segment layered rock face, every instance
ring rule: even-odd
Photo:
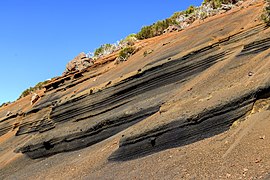
[[[82,54],[69,64],[67,68],[71,73],[56,79],[45,85],[45,93],[31,108],[27,102],[29,97],[23,99],[14,106],[10,105],[0,109],[0,135],[4,136],[11,131],[15,132],[18,139],[23,138],[13,150],[23,153],[33,159],[50,156],[59,153],[81,149],[109,139],[120,132],[119,149],[112,151],[108,159],[112,161],[125,161],[151,155],[168,149],[185,146],[227,131],[235,121],[247,119],[251,115],[261,112],[268,112],[270,108],[270,29],[261,21],[259,16],[262,11],[262,4],[257,4],[245,9],[237,9],[231,12],[190,27],[187,30],[168,34],[141,42],[144,46],[126,62],[115,66],[113,62],[117,56],[112,55],[81,71],[71,72],[75,69],[81,69],[85,56]],[[145,57],[144,52],[149,51],[153,52]],[[7,111],[12,111],[12,115],[6,116]],[[80,64],[76,64],[79,58]]]

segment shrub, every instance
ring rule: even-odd
[[[30,94],[31,94],[32,91],[33,93],[33,87],[31,87],[23,91],[19,98],[19,99],[25,97]]]
[[[211,4],[212,7],[216,9],[216,8],[220,8],[222,4],[234,4],[238,2],[238,0],[204,0],[203,4],[209,4],[207,3]]]
[[[170,17],[164,20],[158,21],[157,22],[152,24],[152,25],[142,27],[142,29],[138,32],[136,36],[138,40],[146,39],[157,36],[163,34],[164,30],[168,28],[171,25],[178,25],[179,21],[179,18],[182,16],[186,17],[195,12],[196,8],[196,7],[191,5],[187,10],[183,11],[176,12]]]
[[[115,45],[111,44],[104,44],[102,45],[98,48],[95,50],[94,55],[96,57],[100,57],[104,55],[110,54],[111,53],[116,49]]]
[[[172,19],[170,20],[176,23],[178,18],[182,15],[184,15],[184,12],[182,11],[178,11],[180,12],[176,12],[168,19]]]
[[[131,46],[127,47],[126,47],[122,49],[119,53],[118,59],[122,61],[126,61],[133,53],[134,55],[135,49],[135,47]]]
[[[168,28],[171,25],[176,24],[176,22],[175,20],[171,18],[167,18],[167,19],[160,21],[157,22],[151,25],[142,27],[142,28],[139,33],[137,33],[136,37],[141,40],[157,36],[162,34],[164,30]]]
[[[155,50],[146,50],[145,52],[144,50],[143,56],[145,57],[149,54],[150,54]]]
[[[262,16],[261,14],[261,19],[264,21],[267,26],[270,26],[270,9],[269,0],[265,2],[267,2],[267,3],[265,7]]]
[[[133,46],[137,40],[136,35],[137,34],[131,34],[129,35],[124,39],[119,42],[119,45],[120,47]]]
[[[31,87],[23,91],[19,97],[19,99],[25,97],[35,91],[40,90],[44,87],[42,86],[50,81],[48,80],[47,80],[43,82],[40,82],[33,87]]]
[[[204,0],[203,4],[210,4],[212,7],[216,9],[217,8],[221,7],[222,1],[223,0]]]
[[[11,103],[9,100],[8,102],[2,103],[0,106],[0,108],[5,106]]]
[[[151,31],[151,26],[145,26],[140,30],[141,31],[137,33],[136,37],[141,40],[143,39],[147,39],[148,38],[153,37],[152,30]]]
[[[193,13],[195,11],[195,7],[191,5],[192,6],[188,6],[190,7],[185,11],[185,15],[186,13],[187,15]]]

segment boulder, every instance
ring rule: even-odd
[[[31,105],[33,105],[36,101],[37,103],[37,100],[41,97],[37,94],[35,92],[32,96],[31,101]]]
[[[66,65],[66,68],[64,73],[73,72],[71,71],[81,70],[86,68],[92,65],[93,65],[93,59],[86,56],[87,55],[83,52],[78,55]]]

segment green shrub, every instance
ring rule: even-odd
[[[40,90],[44,87],[42,86],[50,81],[47,80],[43,82],[40,82],[33,87],[31,87],[23,91],[19,97],[19,99],[25,97],[35,91]]]
[[[2,103],[0,106],[0,108],[5,106],[11,103],[9,100],[8,102]]]
[[[111,44],[104,44],[102,45],[98,48],[95,50],[94,55],[96,57],[103,56],[101,55],[107,54],[107,51],[110,51],[113,47],[113,45]]]
[[[152,28],[151,26],[145,26],[140,30],[141,31],[137,33],[136,37],[141,40],[143,39],[147,39],[148,38],[153,37]]]
[[[223,0],[204,0],[203,4],[211,4],[212,7],[216,9],[217,8],[221,7],[222,1]]]
[[[127,40],[136,38],[136,34],[134,33],[129,35],[125,38]]]
[[[177,20],[180,16],[185,14],[184,11],[178,11],[180,12],[176,12],[169,18],[171,21],[176,23]]]
[[[164,30],[168,28],[171,25],[178,25],[177,20],[181,15],[185,15],[186,16],[193,13],[196,9],[196,7],[191,5],[187,10],[183,11],[175,12],[171,17],[164,20],[158,21],[157,22],[152,24],[152,25],[142,27],[142,29],[138,32],[136,36],[138,40],[146,39],[157,36],[163,34]]]
[[[157,21],[157,22],[153,24],[148,26],[144,26],[136,36],[138,40],[139,39],[142,40],[142,39],[146,39],[157,36],[162,34],[164,30],[168,28],[171,25],[176,24],[176,22],[175,20],[171,18],[167,18],[167,19],[161,21]]]
[[[262,16],[261,14],[261,19],[264,21],[267,26],[270,26],[270,7],[268,4],[264,9]]]
[[[189,6],[187,10],[186,9],[185,14],[190,14],[194,12],[195,11],[195,7],[191,5],[192,6]]]
[[[144,50],[143,56],[145,57],[153,52],[155,50],[146,50],[145,52]]]
[[[234,4],[238,2],[238,0],[204,0],[203,4],[206,4],[210,3],[213,8],[217,8],[221,7],[222,4]]]
[[[30,94],[31,94],[32,91],[33,93],[33,87],[31,87],[23,91],[19,98],[19,99],[25,97]]]
[[[131,46],[127,47],[126,47],[122,49],[119,53],[118,59],[121,59],[119,60],[124,61],[128,59],[133,53],[134,55],[135,49],[135,47]]]
[[[137,40],[136,35],[137,34],[131,34],[129,35],[124,39],[119,42],[119,45],[122,47],[129,46],[133,46]]]

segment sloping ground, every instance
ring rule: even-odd
[[[270,114],[270,31],[260,20],[263,3],[258,3],[247,8],[239,9],[223,14],[182,31],[146,40],[136,45],[141,49],[127,61],[118,65],[114,64],[116,53],[98,61],[93,67],[57,78],[47,84],[41,98],[34,106],[30,107],[30,96],[15,103],[0,109],[0,178],[28,178],[35,179],[54,178],[119,179],[136,178],[149,179],[212,178],[217,179],[232,178],[267,178],[270,166],[268,129]],[[9,116],[5,116],[8,111],[13,113]],[[152,52],[145,56],[145,51]]]

